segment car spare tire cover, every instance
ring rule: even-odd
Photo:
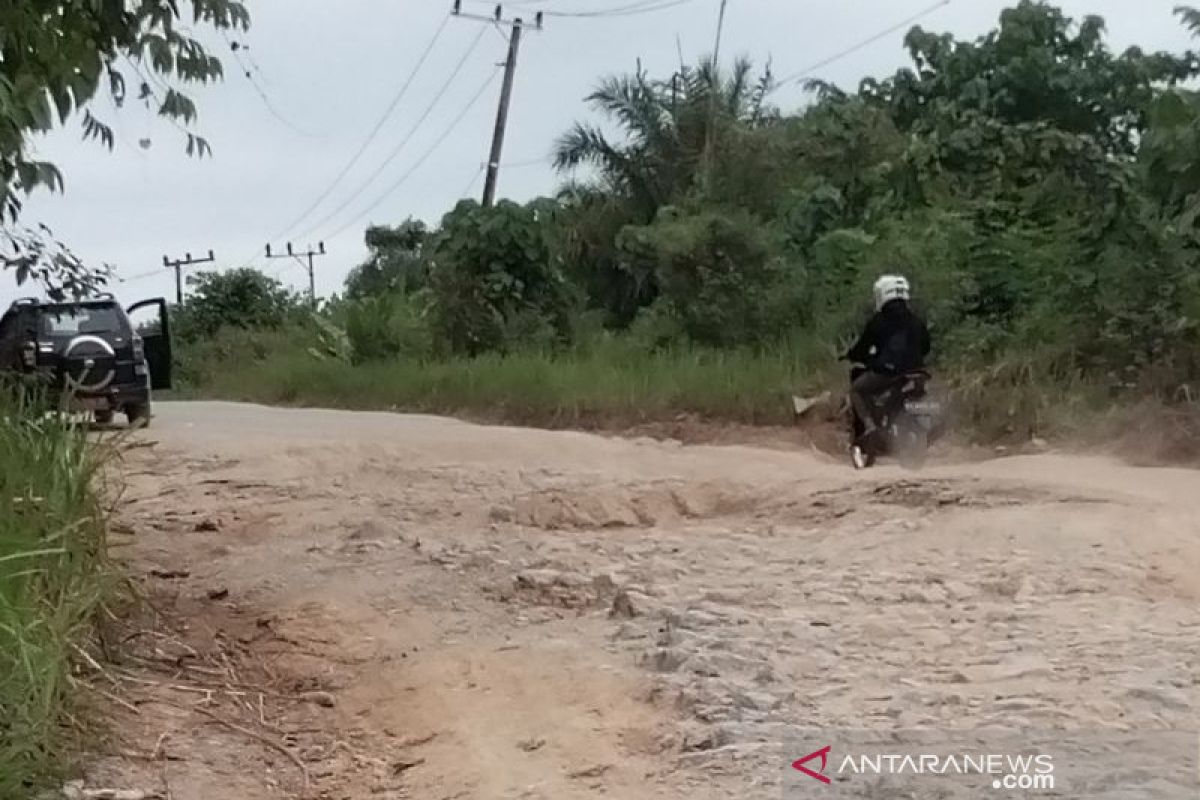
[[[71,340],[64,350],[62,356],[66,389],[73,391],[96,392],[106,389],[115,378],[116,366],[116,353],[112,346],[102,338],[90,335],[80,335]]]

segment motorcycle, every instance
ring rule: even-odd
[[[943,419],[942,404],[928,396],[927,385],[931,377],[927,371],[919,370],[897,376],[892,384],[873,398],[873,410],[875,414],[876,430],[873,436],[864,438],[864,426],[851,405],[853,438],[851,449],[852,463],[857,470],[871,467],[880,455],[894,455],[903,467],[917,470],[924,464],[929,444],[941,434]],[[851,383],[867,370],[857,365],[851,369]]]

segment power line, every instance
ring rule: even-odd
[[[495,80],[499,70],[492,72],[447,128],[436,137],[433,143],[404,174],[373,202],[360,213],[334,232],[324,238],[328,240],[336,237],[364,218],[390,197],[439,148],[473,108]]]
[[[954,0],[940,0],[932,5],[872,36],[786,77],[777,82],[773,90],[777,90],[790,83],[797,82],[808,77],[814,72],[862,49],[916,22],[934,12],[950,4]]]
[[[264,89],[259,84],[254,77],[251,67],[247,62],[241,51],[245,49],[243,45],[233,40],[226,32],[222,31],[223,36],[246,79],[260,98],[267,111],[279,122],[298,135],[309,138],[322,138],[302,128],[280,113]]]
[[[618,7],[606,9],[598,9],[573,12],[548,10],[541,13],[548,17],[575,18],[604,18],[632,16],[659,11],[693,2],[695,0],[640,0],[642,1]]]
[[[548,165],[550,160],[545,156],[540,158],[509,162],[503,162],[500,167],[507,169],[524,168],[542,165]]]
[[[358,162],[389,120],[408,90],[449,23],[451,17],[447,15],[429,41],[408,76],[390,102],[388,106],[364,141],[330,184],[318,196],[304,212],[273,238],[280,239],[292,231],[309,217],[332,193]]]
[[[156,268],[155,270],[141,273],[127,278],[122,278],[118,275],[118,281],[123,284],[138,282],[153,277],[157,277],[161,275],[161,268]]]
[[[575,18],[601,18],[631,16],[658,11],[692,2],[696,0],[636,0],[638,1],[615,7],[573,11],[538,10],[539,13],[546,17]],[[542,0],[515,0],[506,4],[512,6],[520,8],[540,4]],[[495,5],[494,0],[471,0],[477,3],[491,5]]]
[[[310,230],[317,230],[326,225],[345,209],[378,179],[386,167],[390,165],[407,145],[442,99],[473,53],[486,32],[486,28],[480,28],[478,33],[437,93],[404,137],[380,165],[376,167],[366,182],[360,186],[342,203],[319,221],[310,226]]]
[[[460,199],[469,197],[480,178],[484,173],[486,168],[486,164],[481,163],[476,171],[474,172],[470,181],[464,189],[459,193],[458,198]]]

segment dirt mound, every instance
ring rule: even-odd
[[[629,487],[582,489],[544,490],[519,497],[509,506],[498,506],[492,509],[491,519],[546,530],[590,530],[610,528],[650,527],[684,519],[710,519],[743,513],[753,509],[765,501],[762,496],[745,488],[712,484],[693,485],[663,485],[640,489]]]

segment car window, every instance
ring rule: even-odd
[[[47,338],[71,337],[90,334],[95,335],[117,332],[122,329],[121,320],[117,309],[111,306],[81,306],[44,309],[40,319],[40,335]]]

